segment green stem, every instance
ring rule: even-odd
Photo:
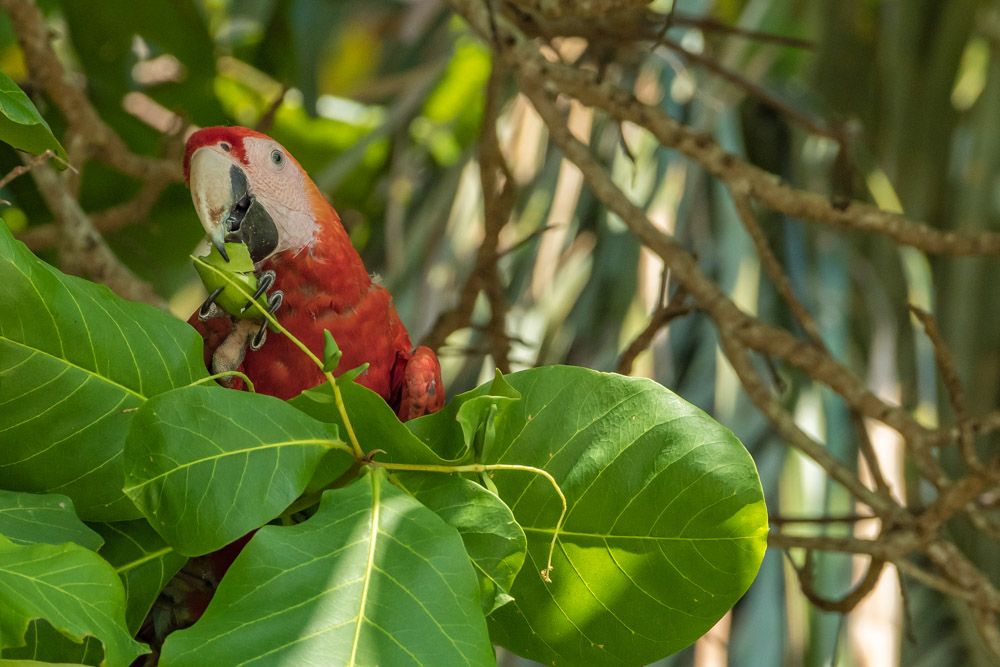
[[[358,441],[345,408],[341,394],[332,373],[323,371],[323,362],[302,342],[281,325],[273,315],[262,309],[263,316],[276,330],[284,335],[310,358],[324,374],[334,391],[336,405],[346,428],[349,440],[353,449],[352,454],[359,460],[364,459],[365,455]],[[241,295],[246,297],[248,301],[253,301],[252,295],[247,291],[227,273],[197,257],[190,255],[190,259],[207,268],[222,278],[236,289]]]
[[[254,385],[247,375],[239,371],[234,371],[221,372],[192,382],[187,386],[192,386],[208,382],[223,377],[238,377],[242,379],[248,387],[248,392],[255,393]]]
[[[380,467],[390,470],[419,471],[452,473],[469,472],[481,473],[493,470],[516,470],[529,472],[544,476],[551,484],[560,498],[562,505],[562,509],[554,530],[550,546],[547,565],[545,569],[541,570],[541,576],[546,582],[551,583],[550,574],[553,569],[552,560],[559,533],[568,508],[566,498],[554,477],[544,469],[518,464],[472,464],[452,466],[427,464],[410,464],[373,461],[369,464],[374,467]]]

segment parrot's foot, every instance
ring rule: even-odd
[[[251,350],[256,351],[262,347],[266,339],[268,322],[266,319],[260,326],[260,328],[250,342],[249,346]],[[268,305],[267,312],[272,315],[277,311],[283,300],[283,292],[279,289],[268,296]]]
[[[215,302],[219,295],[224,291],[225,287],[223,286],[213,291],[203,303],[198,311],[198,317],[200,321],[205,321],[222,316],[228,316],[228,314],[221,310]]]
[[[253,320],[235,319],[232,331],[216,349],[212,359],[212,372],[217,374],[228,373],[238,370],[244,359],[247,345],[253,334],[256,324]],[[231,387],[236,378],[229,377],[220,379],[220,384]]]
[[[252,307],[254,302],[274,284],[276,278],[276,274],[274,270],[267,270],[259,275],[258,280],[258,286],[250,301],[244,306],[244,311]],[[268,302],[270,306],[270,298]]]

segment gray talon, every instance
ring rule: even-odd
[[[218,307],[215,301],[223,291],[225,287],[219,287],[210,294],[200,307],[198,313],[199,319],[202,321],[213,318],[217,316]]]
[[[275,270],[269,270],[262,273],[258,279],[258,287],[253,295],[251,300],[244,306],[243,310],[250,308],[257,299],[273,285],[276,278]]]
[[[262,347],[266,339],[268,321],[265,320],[261,325],[258,331],[251,340],[249,346],[251,350],[256,351]],[[273,315],[280,306],[283,300],[283,292],[279,290],[269,295],[267,313]]]

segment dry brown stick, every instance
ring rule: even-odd
[[[524,38],[499,14],[496,25],[503,26],[500,41],[504,46],[504,57],[510,67],[518,74],[521,88],[533,103],[545,121],[553,141],[580,170],[595,194],[608,208],[620,216],[633,233],[668,265],[679,283],[683,285],[721,330],[726,329],[734,333],[742,344],[763,354],[780,358],[806,371],[812,377],[826,384],[863,415],[882,421],[898,431],[913,445],[923,445],[934,433],[920,424],[905,410],[887,403],[870,391],[851,371],[818,348],[797,339],[786,331],[760,322],[742,311],[701,271],[694,259],[670,236],[659,230],[648,218],[643,210],[631,202],[615,184],[587,148],[569,132],[563,115],[556,108],[549,96],[560,87],[546,76],[553,64],[547,61],[535,50],[517,48]],[[486,31],[488,22],[482,7],[469,0],[451,0],[453,5],[467,12],[465,16],[476,29]]]
[[[920,545],[911,533],[897,531],[881,537],[878,541],[849,537],[809,536],[790,535],[782,533],[768,533],[768,547],[777,547],[782,549],[801,548],[809,550],[828,551],[855,554],[865,554],[886,560],[898,559],[918,549]]]
[[[10,182],[39,165],[44,163],[51,159],[55,158],[56,156],[53,150],[49,149],[42,153],[26,159],[25,164],[14,167],[5,175],[0,180],[0,190]],[[0,199],[0,204],[10,205],[10,202]]]
[[[258,120],[254,127],[256,131],[266,134],[271,128],[274,122],[277,113],[281,106],[290,87],[287,83],[285,83],[276,97],[270,103],[264,113]]]
[[[64,68],[50,44],[50,33],[42,12],[32,0],[0,0],[0,7],[7,11],[15,28],[15,34],[22,49],[31,79],[46,92],[65,117],[68,125],[68,147],[74,144],[72,135],[79,136],[86,145],[86,157],[94,157],[140,180],[163,176],[176,182],[182,179],[181,167],[178,161],[139,156],[133,153],[124,142],[100,117],[73,76]]]
[[[722,338],[732,337],[741,344],[762,353],[784,359],[830,387],[844,398],[849,406],[896,429],[916,447],[921,445],[932,432],[916,422],[910,414],[896,406],[889,405],[869,390],[853,373],[822,350],[797,339],[786,331],[763,323],[740,310],[700,269],[693,258],[672,239],[654,226],[643,210],[630,202],[584,145],[570,134],[562,115],[536,82],[529,80],[522,87],[548,126],[551,139],[582,172],[585,179],[600,200],[621,217],[634,233],[670,267],[678,283],[684,286],[716,324]]]
[[[876,586],[885,566],[886,562],[883,558],[873,556],[864,575],[854,588],[839,599],[829,599],[819,594],[813,586],[813,551],[809,550],[806,554],[805,562],[801,567],[796,565],[789,556],[788,560],[797,574],[801,592],[813,605],[824,611],[831,612],[847,613],[853,610]]]
[[[790,280],[768,244],[766,236],[751,208],[750,203],[746,197],[731,192],[736,210],[756,249],[763,268],[778,292],[785,301],[793,315],[803,328],[810,341],[821,350],[829,351],[813,317],[802,301],[796,296]]]
[[[974,472],[982,472],[983,466],[975,450],[974,436],[970,428],[970,417],[963,387],[949,349],[943,338],[933,315],[911,303],[909,309],[921,324],[933,347],[937,365],[939,369],[955,415],[959,447],[966,465]]]
[[[509,218],[515,198],[514,181],[503,158],[496,136],[496,125],[500,100],[497,91],[505,76],[501,63],[494,63],[487,89],[488,96],[479,141],[480,175],[484,200],[484,238],[476,257],[473,267],[460,293],[459,302],[455,308],[440,315],[422,344],[438,350],[452,333],[470,325],[479,291],[485,292],[492,315],[486,328],[490,342],[490,352],[502,372],[509,372],[509,348],[510,338],[505,331],[506,302],[498,269],[500,231]],[[501,186],[498,176],[504,177]]]
[[[867,465],[877,490],[891,496],[891,490],[882,471],[881,464],[865,425],[864,420],[856,411],[850,410],[850,418],[858,435],[859,449]]]
[[[498,251],[500,232],[508,221],[515,201],[515,190],[514,181],[501,151],[497,135],[497,123],[502,102],[501,89],[506,79],[506,68],[499,62],[494,61],[488,81],[485,108],[478,144],[480,175],[484,206],[484,237],[477,263],[481,268],[483,289],[489,302],[491,313],[488,329],[492,356],[497,367],[504,373],[510,373],[509,352],[509,339],[506,334],[506,322],[507,306],[498,266]]]
[[[129,300],[145,302],[166,310],[168,305],[156,294],[148,283],[140,279],[125,266],[112,252],[62,180],[49,166],[43,165],[31,172],[46,203],[56,218],[60,233],[60,258],[62,267],[66,272],[88,277],[109,287],[120,296]]]
[[[690,27],[709,32],[714,32],[755,41],[769,43],[781,46],[810,50],[815,48],[815,44],[811,40],[746,29],[738,26],[726,24],[710,17],[696,16],[690,16],[673,11],[668,14],[667,27],[674,26]]]
[[[89,214],[93,227],[101,234],[119,229],[128,225],[145,220],[156,202],[169,183],[168,181],[154,179],[146,182],[140,192],[131,200],[111,207],[107,209]],[[60,241],[60,227],[55,224],[46,224],[28,228],[16,236],[30,249],[36,252],[57,247]]]
[[[840,229],[872,232],[886,236],[901,245],[914,247],[931,254],[976,255],[1000,255],[1000,232],[967,233],[944,232],[910,220],[901,215],[856,202],[833,202],[825,196],[790,187],[778,176],[750,164],[725,150],[709,135],[695,130],[675,120],[660,108],[640,102],[631,92],[602,80],[599,73],[545,60],[519,30],[499,14],[496,21],[507,62],[538,84],[574,97],[584,104],[605,110],[618,121],[630,121],[651,131],[662,145],[676,150],[699,163],[709,172],[739,192],[752,197],[769,208],[794,218],[818,222]],[[481,35],[488,35],[486,9],[474,0],[448,0]]]
[[[687,297],[687,293],[682,287],[678,287],[666,305],[660,306],[652,315],[649,322],[642,332],[632,341],[623,353],[616,370],[620,374],[627,375],[631,373],[633,364],[638,355],[650,345],[659,331],[675,319],[685,316],[694,310],[693,306],[684,303]]]
[[[880,519],[878,515],[862,514],[847,514],[849,515],[829,516],[801,517],[778,515],[772,515],[767,518],[770,526],[778,526],[788,524],[820,524],[843,523],[854,523],[867,520],[876,519]]]
[[[822,125],[805,113],[780,100],[763,87],[748,79],[728,69],[708,56],[688,50],[679,43],[668,38],[664,38],[659,42],[670,49],[679,53],[690,62],[700,66],[748,93],[753,97],[790,119],[812,134],[829,138],[839,143],[840,137],[836,132]]]
[[[906,521],[905,512],[891,496],[887,488],[873,491],[863,484],[856,474],[843,463],[835,458],[825,446],[815,440],[799,427],[780,401],[774,397],[757,373],[746,350],[729,334],[720,332],[720,344],[748,396],[757,408],[787,441],[789,445],[798,449],[818,464],[830,478],[839,483],[856,498],[868,506],[886,522]]]

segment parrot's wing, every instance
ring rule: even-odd
[[[406,421],[427,414],[434,413],[443,407],[445,400],[445,394],[441,376],[440,364],[433,350],[425,346],[420,346],[410,354],[398,354],[396,364],[393,370],[393,386],[399,390],[400,401],[397,410],[397,414],[401,421]]]

